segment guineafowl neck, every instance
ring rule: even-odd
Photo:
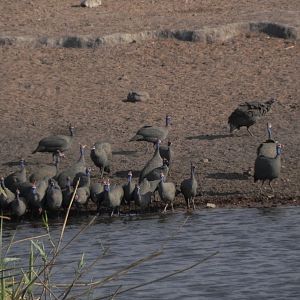
[[[272,138],[272,132],[271,128],[268,128],[268,139],[271,140]]]

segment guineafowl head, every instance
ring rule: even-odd
[[[283,145],[279,143],[276,145],[276,150],[277,156],[281,155],[283,151]]]
[[[69,127],[70,135],[73,136],[75,135],[75,127],[70,124]]]
[[[166,126],[169,126],[171,123],[171,116],[167,115],[166,116]]]
[[[129,182],[132,180],[132,171],[129,171],[127,175],[127,178]]]
[[[161,182],[164,182],[165,178],[165,176],[161,171],[160,176],[160,178]]]
[[[87,167],[86,170],[86,176],[90,176],[91,174],[91,169],[92,171],[91,167]]]
[[[268,122],[267,124],[268,138],[270,141],[272,138],[272,127],[271,123]]]
[[[109,192],[110,190],[110,185],[109,178],[108,180],[104,182],[104,191]]]
[[[21,159],[20,162],[20,168],[23,169],[24,169],[25,165],[25,161],[22,157]]]

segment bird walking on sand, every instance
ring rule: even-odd
[[[265,115],[271,108],[272,104],[276,101],[273,97],[271,99],[265,102],[260,102],[256,101],[250,102],[246,102],[239,105],[231,114],[228,119],[228,123],[230,126],[230,133],[231,133],[236,130],[238,130],[242,127],[247,127],[247,131],[252,137],[253,135],[249,128],[256,123],[258,119]]]

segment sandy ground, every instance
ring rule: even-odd
[[[260,34],[252,34],[235,38],[227,42],[207,45],[173,40],[158,40],[94,49],[64,49],[0,47],[0,104],[0,141],[0,173],[4,176],[17,169],[16,165],[19,157],[25,157],[29,172],[44,163],[52,161],[49,154],[31,154],[40,139],[50,134],[67,133],[67,123],[72,122],[76,128],[76,139],[61,166],[62,170],[76,160],[79,154],[79,142],[90,146],[96,141],[103,140],[111,142],[114,153],[112,164],[111,182],[121,183],[126,181],[126,173],[130,168],[136,176],[153,153],[145,154],[145,143],[128,142],[138,129],[145,124],[163,125],[166,113],[172,115],[172,126],[169,137],[173,144],[175,155],[169,180],[178,184],[189,175],[190,160],[197,165],[196,171],[202,195],[196,198],[200,206],[212,201],[220,206],[249,206],[299,204],[300,106],[299,102],[300,46],[293,42]],[[104,1],[102,8],[90,10],[80,8],[77,1],[13,1],[0,5],[0,35],[54,36],[68,34],[103,34],[161,28],[195,28],[199,26],[228,23],[259,14],[263,11],[274,18],[283,10],[291,14],[300,9],[298,1],[279,2],[275,1],[228,1],[221,7],[218,1]],[[285,145],[282,161],[282,175],[274,182],[275,198],[257,197],[259,184],[253,184],[253,178],[244,174],[249,168],[253,168],[257,146],[266,139],[266,124],[269,120],[273,125],[274,137]],[[233,137],[228,134],[227,118],[239,103],[250,100],[265,100],[275,96],[278,101],[267,115],[251,128],[255,137],[250,136],[244,128]],[[149,92],[150,100],[136,104],[123,102],[130,90],[143,90]],[[96,169],[93,174],[93,181],[99,177]],[[87,163],[92,165],[87,151]]]

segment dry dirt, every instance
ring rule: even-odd
[[[300,123],[299,87],[300,61],[300,45],[294,41],[270,37],[264,34],[253,33],[239,36],[223,43],[203,44],[168,39],[101,47],[96,49],[61,49],[1,46],[0,51],[0,106],[1,174],[6,175],[15,170],[19,157],[25,157],[29,171],[51,161],[51,154],[32,153],[41,138],[51,134],[67,133],[67,123],[72,122],[76,127],[76,139],[71,150],[67,152],[61,169],[75,161],[79,154],[79,142],[90,146],[96,141],[103,140],[111,142],[114,153],[110,178],[113,183],[125,182],[127,170],[132,169],[135,176],[152,154],[145,154],[145,143],[128,142],[138,129],[145,124],[163,125],[166,113],[172,115],[172,126],[169,137],[173,144],[175,156],[169,180],[178,184],[189,175],[190,160],[196,164],[201,195],[196,200],[201,207],[208,202],[227,207],[242,206],[299,205],[300,201],[299,181]],[[266,18],[276,21],[289,21],[298,26],[299,1],[227,1],[187,1],[161,1],[103,0],[103,5],[96,9],[85,9],[77,6],[79,1],[13,1],[0,3],[0,36],[59,36],[73,34],[87,34],[96,35],[157,29],[178,28],[192,29],[240,21]],[[266,139],[266,124],[269,120],[273,125],[274,137],[285,145],[282,161],[282,175],[273,183],[276,193],[274,198],[257,196],[259,185],[244,173],[254,165],[257,145]],[[232,137],[228,134],[227,118],[239,103],[249,100],[268,100],[271,96],[278,99],[269,114],[252,127],[254,137],[249,136],[245,128]],[[136,104],[123,102],[130,90],[141,90],[149,92],[150,100]],[[98,174],[96,169],[92,180],[97,180]],[[88,164],[92,164],[87,153]]]

